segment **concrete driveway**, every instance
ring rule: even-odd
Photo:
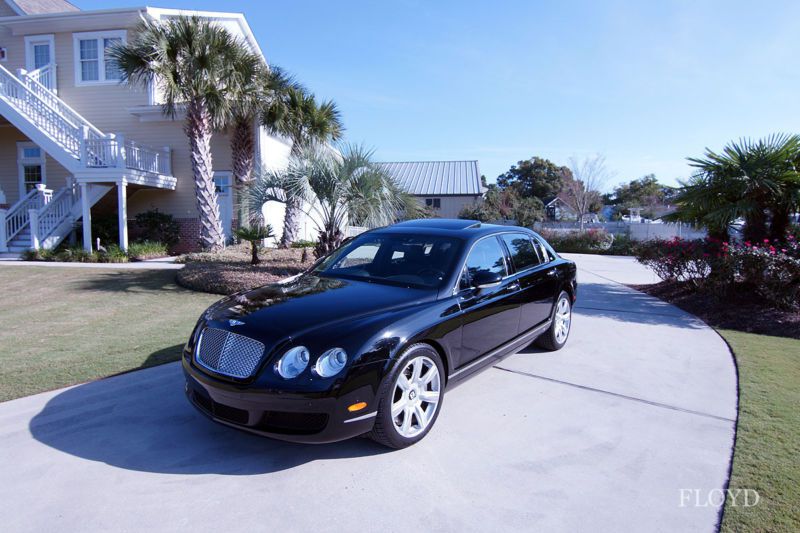
[[[186,403],[178,363],[0,404],[0,516],[4,531],[218,530],[293,531],[533,530],[538,531],[715,531],[719,508],[682,501],[682,490],[698,490],[702,503],[709,491],[725,488],[736,419],[736,378],[731,356],[724,342],[701,322],[677,309],[617,283],[651,281],[653,276],[627,258],[575,256],[579,266],[580,297],[568,346],[555,354],[526,349],[448,392],[436,427],[422,443],[403,451],[388,451],[364,439],[326,446],[300,446],[254,437],[207,421]]]

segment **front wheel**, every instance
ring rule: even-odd
[[[380,444],[398,449],[407,447],[419,441],[430,431],[438,416],[443,398],[444,373],[441,359],[437,351],[427,344],[416,344],[408,348],[398,360],[393,369],[384,381],[379,392],[379,403],[374,427],[369,437]]]
[[[570,332],[571,324],[571,315],[572,307],[570,297],[566,291],[561,291],[554,307],[553,311],[551,324],[547,331],[536,340],[536,344],[545,349],[551,351],[556,351],[561,349],[566,343]]]

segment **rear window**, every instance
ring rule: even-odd
[[[540,260],[530,236],[520,233],[502,234],[501,237],[508,249],[511,256],[512,263],[518,272],[539,264]]]

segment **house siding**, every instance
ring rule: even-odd
[[[415,196],[420,205],[425,207],[425,202],[427,198],[440,199],[441,209],[433,210],[434,216],[441,218],[457,218],[462,209],[466,206],[471,205],[479,200],[481,196],[459,195],[451,196]]]

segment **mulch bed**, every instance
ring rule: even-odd
[[[227,247],[223,252],[215,254],[188,254],[179,260],[187,265],[177,272],[176,280],[179,285],[197,291],[226,295],[272,283],[299,273],[305,270],[313,264],[313,253],[309,249],[306,262],[302,262],[302,249],[276,250],[265,250],[260,253],[261,264],[254,266],[250,264],[250,256],[249,245]]]
[[[791,311],[772,308],[769,303],[758,298],[749,290],[736,291],[732,294],[724,297],[699,291],[688,283],[664,281],[653,285],[631,285],[635,289],[661,299],[697,316],[712,327],[768,335],[795,338],[800,339],[800,311]]]

